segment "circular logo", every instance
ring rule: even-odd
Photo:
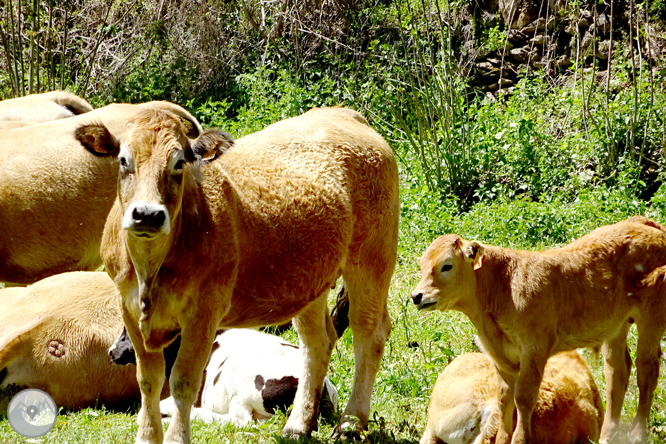
[[[57,408],[53,399],[46,392],[36,389],[26,389],[16,394],[11,400],[8,405],[7,414],[7,418],[10,425],[15,432],[27,438],[35,438],[43,436],[51,430],[55,424],[57,417]]]

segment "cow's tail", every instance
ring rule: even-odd
[[[348,327],[349,325],[349,296],[344,283],[337,296],[336,302],[331,312],[331,316],[338,338],[340,338]]]

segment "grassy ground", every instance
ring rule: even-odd
[[[369,443],[416,443],[424,429],[430,392],[438,374],[450,360],[461,353],[473,350],[472,339],[476,331],[464,315],[454,312],[420,315],[406,299],[419,278],[414,259],[400,265],[395,275],[390,297],[390,308],[394,328],[387,344],[381,370],[378,375],[373,397],[372,418],[366,438]],[[136,411],[125,413],[110,412],[103,409],[88,409],[77,413],[61,413],[52,432],[42,438],[33,440],[23,439],[12,431],[5,417],[0,418],[0,443],[106,443],[133,443],[136,431]],[[196,421],[193,425],[193,443],[290,443],[295,441],[279,437],[286,419],[286,415],[278,415],[267,422],[239,428],[230,425],[206,424]],[[353,369],[352,337],[349,329],[338,342],[333,353],[329,376],[340,392],[342,407],[346,403],[351,389]],[[666,378],[662,376],[655,397],[651,425],[654,433],[652,443],[662,443],[666,437]],[[319,429],[311,438],[299,442],[320,444],[331,442],[332,426],[321,423]],[[634,413],[637,401],[637,391],[633,381],[625,405],[625,422]],[[603,388],[602,360],[585,351],[585,355],[593,368],[597,383]],[[284,334],[291,341],[297,342],[296,334],[291,331]],[[666,376],[666,366],[662,359],[661,373]]]

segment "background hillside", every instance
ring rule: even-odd
[[[395,325],[376,387],[373,442],[414,442],[423,429],[429,393],[439,370],[456,355],[472,349],[473,328],[461,314],[418,315],[405,299],[418,279],[416,259],[437,235],[453,231],[464,237],[513,248],[545,248],[564,244],[602,225],[641,213],[666,224],[666,143],[666,2],[662,0],[272,0],[116,0],[112,1],[4,0],[0,5],[0,98],[54,89],[68,89],[100,107],[112,102],[139,102],[162,99],[177,102],[195,114],[205,127],[218,126],[239,137],[316,106],[344,105],[361,111],[398,154],[401,177],[401,226],[399,262],[392,292],[392,317]],[[82,442],[76,427],[87,429],[91,442],[123,442],[134,434],[133,421],[92,411],[60,422],[57,442]],[[348,332],[335,350],[330,375],[345,402],[351,380],[351,339]],[[656,391],[651,428],[658,443],[666,437],[665,376]],[[249,442],[288,442],[275,437],[285,419],[279,417],[261,429],[242,430]],[[91,423],[101,414],[112,428],[108,436]],[[590,355],[598,383],[602,383],[600,360]],[[636,388],[632,387],[625,414],[634,412]],[[314,442],[325,442],[330,429],[324,427]],[[2,420],[0,438],[14,436]],[[233,437],[237,429],[213,432]]]

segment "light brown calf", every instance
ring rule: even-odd
[[[600,442],[608,442],[616,435],[631,365],[626,344],[627,332],[631,322],[635,322],[638,329],[637,371],[640,400],[630,437],[633,442],[642,443],[647,439],[647,422],[659,371],[660,341],[666,327],[666,288],[663,281],[666,271],[666,229],[645,217],[635,217],[616,224],[602,227],[562,248],[539,252],[515,251],[464,240],[455,235],[441,236],[435,240],[420,259],[422,278],[411,297],[419,309],[457,310],[466,314],[477,328],[481,345],[486,353],[495,361],[506,384],[501,397],[506,414],[497,440],[498,444],[508,442],[512,431],[510,415],[515,401],[519,416],[512,443],[531,442],[530,419],[547,358],[556,352],[589,346],[597,347],[603,344],[606,367],[607,409]]]
[[[30,122],[36,123],[49,121],[72,117],[81,114],[94,110],[88,102],[73,94],[65,91],[53,91],[48,93],[34,94],[18,98],[0,101],[0,121]]]
[[[94,270],[102,264],[99,250],[104,223],[115,199],[118,178],[117,147],[117,139],[125,134],[127,122],[131,117],[146,109],[166,109],[178,114],[188,125],[188,133],[193,137],[202,131],[196,119],[179,106],[166,102],[151,102],[139,105],[114,104],[71,118],[0,131],[0,237],[0,282],[27,284],[60,272],[78,270]]]
[[[113,364],[108,357],[107,351],[122,330],[122,318],[118,304],[118,295],[113,282],[106,273],[90,272],[73,272],[58,275],[45,279],[27,288],[13,288],[0,290],[0,387],[5,388],[13,384],[20,386],[44,390],[52,396],[58,407],[77,409],[94,405],[98,400],[113,407],[140,399],[135,366],[121,366]]]
[[[499,409],[499,395],[500,377],[492,360],[482,353],[468,353],[459,356],[450,363],[439,376],[432,392],[426,429],[419,444],[477,444],[485,441],[481,431],[497,432],[498,424],[485,430],[487,419],[500,417],[492,412]],[[557,353],[548,360],[532,419],[533,441],[540,444],[564,444],[585,443],[598,440],[603,418],[602,400],[588,365],[576,351]]]
[[[353,415],[361,428],[367,424],[373,384],[391,326],[386,301],[396,258],[399,208],[397,166],[391,149],[356,111],[337,108],[311,110],[303,115],[274,124],[264,130],[233,142],[224,133],[207,132],[196,141],[188,140],[180,122],[172,113],[146,111],[132,120],[126,137],[121,140],[118,199],[107,221],[102,246],[104,262],[123,297],[124,320],[138,359],[138,376],[142,397],[137,443],[162,443],[158,390],[164,378],[164,360],[161,351],[181,331],[181,346],[169,381],[177,409],[164,440],[169,443],[189,443],[189,416],[216,329],[283,323],[293,317],[304,354],[304,369],[284,434],[292,435],[308,434],[316,424],[318,402],[336,334],[327,312],[326,295],[342,274],[350,298],[349,321],[354,334],[355,366],[354,386],[344,415],[350,423]]]

